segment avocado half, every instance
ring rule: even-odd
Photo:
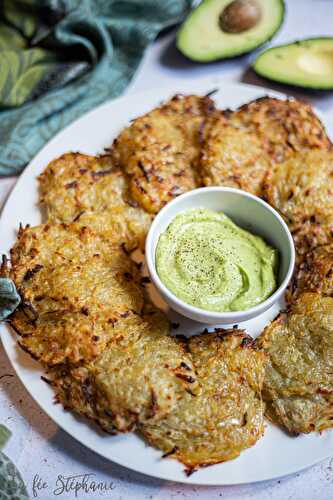
[[[232,32],[224,30],[222,21],[226,9],[230,8],[230,4],[236,3],[229,0],[203,0],[197,8],[192,11],[179,30],[177,37],[177,47],[184,55],[193,60],[203,62],[207,62],[219,59],[228,58],[246,53],[256,48],[272,38],[281,25],[284,18],[285,8],[283,0],[250,0],[250,5],[254,3],[260,14],[255,25],[239,32]],[[241,3],[247,3],[246,0],[241,0]]]
[[[333,37],[316,38],[306,39],[289,44],[271,48],[260,54],[253,64],[253,68],[259,75],[274,81],[301,87],[322,90],[333,89]]]

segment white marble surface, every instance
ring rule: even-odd
[[[48,486],[36,492],[41,500],[50,500],[56,498],[55,491],[58,475],[68,476],[87,474],[94,474],[89,478],[99,482],[112,483],[112,489],[107,492],[86,493],[82,491],[78,492],[77,498],[92,500],[96,498],[115,499],[152,499],[157,500],[180,499],[194,499],[211,500],[215,499],[236,500],[312,500],[316,498],[323,500],[333,500],[333,457],[307,470],[279,480],[243,486],[223,487],[194,487],[148,478],[106,461],[76,442],[68,435],[62,431],[45,415],[41,411],[20,384],[0,346],[0,421],[6,424],[13,432],[13,436],[4,450],[15,462],[21,471],[33,499],[32,481],[37,473]],[[305,92],[296,92],[292,89],[270,84],[260,79],[247,69],[255,54],[229,61],[200,65],[185,60],[174,48],[174,34],[170,33],[163,36],[148,50],[138,73],[127,91],[132,92],[156,86],[164,85],[178,78],[181,92],[181,81],[211,75],[223,75],[226,81],[239,81],[272,87],[306,99],[333,116],[333,93]],[[333,0],[289,0],[288,5],[288,13],[284,26],[272,43],[277,44],[308,36],[325,35],[333,35]],[[16,179],[0,179],[0,208]],[[76,499],[74,491],[65,491],[58,497],[72,500]]]

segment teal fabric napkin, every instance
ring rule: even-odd
[[[43,145],[48,140],[58,131],[85,112],[106,100],[118,96],[130,81],[142,58],[145,49],[161,30],[180,22],[187,13],[192,0],[2,0],[0,9],[0,176],[18,174]]]

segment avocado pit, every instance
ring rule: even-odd
[[[229,33],[241,33],[250,29],[257,25],[261,19],[262,14],[260,4],[255,0],[234,0],[226,6],[221,13],[219,19],[219,25],[222,31]]]

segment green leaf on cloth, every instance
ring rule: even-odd
[[[14,50],[23,49],[26,47],[26,42],[24,38],[14,29],[10,27],[3,23],[0,23],[0,51],[8,49]]]
[[[0,321],[2,321],[12,314],[19,304],[20,302],[20,297],[12,280],[8,278],[0,278]]]
[[[118,96],[126,87],[136,70],[149,43],[153,41],[160,31],[182,21],[191,7],[191,0],[42,0],[4,0],[1,5],[0,16],[0,175],[14,175],[20,172],[41,147],[60,129],[103,101]]]
[[[35,49],[17,50],[4,50],[0,52],[1,61],[0,84],[0,97],[1,107],[10,107],[17,106],[22,104],[31,97],[37,85],[41,82],[42,78],[52,70],[52,54],[42,49],[36,48]]]
[[[4,453],[0,452],[0,500],[28,500],[29,498],[26,487],[20,474],[16,467]],[[0,449],[2,449],[11,435],[11,432],[4,426],[0,424]]]
[[[27,38],[31,38],[36,31],[38,22],[38,18],[34,14],[33,10],[30,9],[31,2],[28,0],[20,0],[16,1],[10,0],[3,0],[3,6],[2,11],[4,19],[8,24],[16,28],[23,36]],[[40,4],[43,3],[39,1]]]

